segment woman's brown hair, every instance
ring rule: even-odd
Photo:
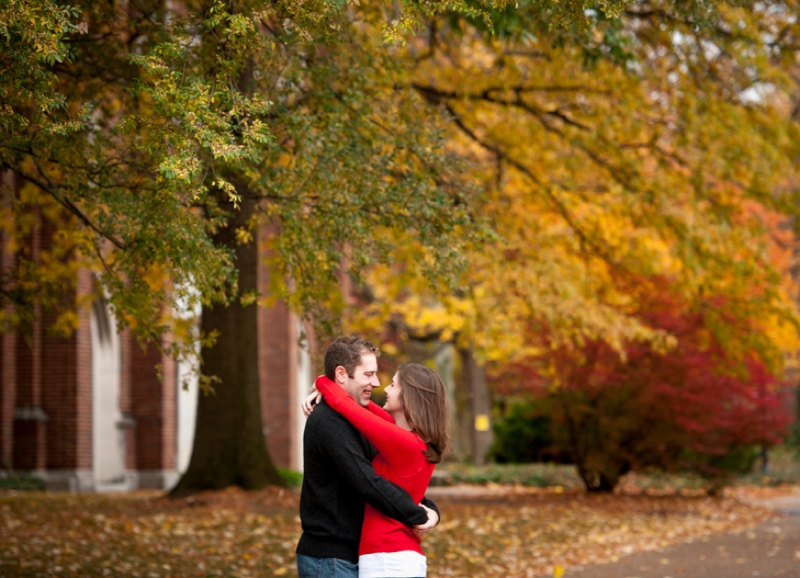
[[[405,417],[412,429],[416,433],[427,443],[426,458],[433,463],[439,463],[449,445],[449,414],[446,389],[439,375],[428,367],[419,364],[409,363],[400,366],[397,371],[401,387],[401,394]]]

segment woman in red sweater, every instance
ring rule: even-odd
[[[317,378],[315,385],[327,404],[342,415],[372,443],[379,453],[372,462],[377,473],[405,489],[415,501],[420,502],[427,488],[436,463],[440,462],[449,442],[449,415],[445,388],[440,377],[428,367],[417,364],[406,364],[399,367],[390,385],[385,388],[386,402],[382,409],[371,401],[367,407],[360,406],[345,390],[323,375]],[[359,578],[426,577],[427,563],[419,541],[409,527],[386,516],[367,503],[359,550]]]

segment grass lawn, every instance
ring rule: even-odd
[[[137,492],[121,494],[78,494],[0,491],[0,577],[69,576],[113,576],[126,577],[295,576],[294,548],[299,536],[298,491],[273,488],[251,493],[233,489],[171,501],[158,492]],[[422,542],[429,557],[429,576],[552,576],[555,568],[606,561],[643,549],[654,549],[676,542],[726,531],[747,528],[772,516],[770,511],[746,505],[730,491],[725,498],[712,499],[695,490],[669,491],[629,491],[619,495],[595,496],[566,487],[542,488],[490,484],[484,487],[462,486],[431,488],[430,494],[443,512],[442,524]],[[738,488],[735,495],[746,495],[748,488]]]

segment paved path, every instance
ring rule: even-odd
[[[780,518],[741,532],[713,536],[673,546],[657,551],[637,553],[621,559],[616,562],[567,570],[563,578],[741,578],[764,577],[800,578],[800,497],[792,497],[758,501],[760,505],[772,507],[783,514]]]

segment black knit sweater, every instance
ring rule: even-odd
[[[339,558],[358,563],[358,549],[366,501],[385,514],[410,526],[424,523],[428,519],[425,510],[416,504],[405,490],[376,474],[371,464],[376,451],[357,430],[323,401],[316,407],[307,420],[303,437],[304,459],[304,474],[300,504],[300,514],[303,533],[296,549],[297,554],[320,558]],[[425,504],[438,512],[434,504],[426,499]]]

